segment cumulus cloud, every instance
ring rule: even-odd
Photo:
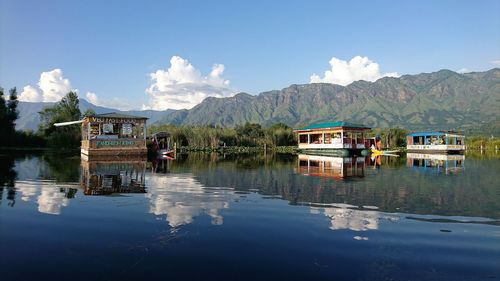
[[[331,83],[345,86],[355,81],[362,80],[373,82],[382,77],[399,77],[398,72],[393,72],[382,74],[380,73],[380,69],[378,64],[372,61],[367,57],[355,56],[350,61],[346,61],[333,57],[329,62],[331,69],[324,72],[324,76],[323,78],[316,74],[313,74],[310,78],[310,83]]]
[[[456,72],[461,74],[470,72],[470,70],[466,68],[462,68],[456,71]]]
[[[41,96],[39,92],[37,89],[30,85],[28,85],[24,87],[18,99],[22,101],[37,102],[43,101],[42,94]]]
[[[108,99],[103,99],[99,97],[96,93],[92,92],[87,92],[85,96],[87,100],[91,103],[95,105],[100,106],[122,110],[130,110],[134,109],[133,106],[135,104],[122,98],[112,97],[114,98]]]
[[[97,105],[99,104],[99,99],[97,95],[93,92],[87,92],[86,95],[86,99],[91,103]]]
[[[187,60],[177,56],[173,56],[170,60],[170,67],[164,70],[160,69],[155,72],[149,74],[151,79],[150,86],[145,90],[149,97],[149,105],[143,105],[143,109],[153,109],[157,110],[174,109],[189,109],[200,103],[204,99],[208,97],[228,97],[237,93],[229,87],[230,81],[223,78],[223,73],[225,69],[224,65],[220,64],[214,64],[210,73],[206,77]]]
[[[500,66],[500,60],[494,60],[489,62],[492,64],[498,66]]]
[[[72,91],[71,83],[68,79],[64,78],[63,73],[61,69],[56,69],[46,72],[42,72],[38,84],[38,89],[30,85],[24,87],[22,92],[19,97],[19,101],[38,102],[56,102],[58,101],[69,92]]]

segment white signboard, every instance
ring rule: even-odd
[[[124,123],[126,124],[122,124],[122,135],[131,135],[132,133],[132,124],[128,123]]]
[[[111,123],[105,123],[107,124],[103,124],[103,133],[108,134],[112,134],[113,132],[113,124]]]

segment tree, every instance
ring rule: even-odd
[[[9,145],[13,144],[16,135],[15,126],[15,122],[19,116],[17,109],[18,102],[17,97],[17,91],[15,87],[10,90],[9,100],[6,102],[4,95],[4,90],[0,86],[0,136],[1,134],[0,143],[2,145]]]
[[[54,106],[46,108],[39,112],[41,122],[39,126],[38,132],[46,138],[50,146],[75,147],[80,146],[81,132],[79,125],[72,125],[55,128],[54,123],[55,123],[79,120],[81,117],[81,113],[79,107],[79,102],[77,94],[74,92],[69,92],[66,96],[62,98],[60,102],[56,103]]]
[[[17,98],[17,93],[16,86],[9,91],[9,100],[7,103],[7,110],[6,115],[8,124],[8,128],[10,132],[14,133],[15,131],[15,122],[18,118],[19,117],[19,113],[17,110],[18,101]]]

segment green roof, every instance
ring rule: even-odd
[[[340,121],[336,122],[329,122],[313,124],[310,125],[302,128],[296,129],[297,130],[307,130],[322,129],[326,129],[340,127],[358,128],[365,129],[370,129],[370,128],[363,125],[352,123]]]
[[[148,119],[147,117],[139,116],[128,115],[114,112],[110,112],[112,113],[97,114],[93,115],[92,116],[100,118],[111,118],[136,119]]]

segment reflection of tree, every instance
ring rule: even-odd
[[[7,200],[9,200],[8,205],[12,207],[15,205],[15,197],[16,193],[15,186],[15,181],[17,174],[14,168],[14,157],[6,155],[8,156],[0,156],[0,203],[2,202],[4,190],[6,187],[7,195]]]
[[[51,180],[55,174],[60,181],[70,182],[72,177],[64,176],[59,176],[62,174],[70,174],[74,173],[75,168],[70,164],[73,159],[56,155],[51,155],[47,154],[39,156],[17,154],[7,157],[0,157],[0,188],[8,186],[7,198],[12,201],[8,205],[13,205],[16,194],[23,201],[27,202],[32,201],[36,201],[40,212],[52,214],[59,214],[62,207],[69,205],[69,198],[74,198],[77,189],[70,185],[57,183],[52,181],[48,181],[30,180],[39,178]],[[14,159],[16,159],[16,166],[14,171]],[[61,172],[64,168],[70,170],[65,172]],[[21,178],[15,182],[16,175]],[[80,176],[76,167],[77,178]]]
[[[500,168],[500,163],[493,159],[478,160],[472,159],[467,163],[472,163],[464,173],[450,176],[429,175],[406,167],[406,159],[402,157],[397,158],[383,157],[380,170],[365,169],[365,179],[351,179],[339,181],[317,177],[307,177],[293,172],[297,162],[288,158],[282,159],[278,156],[258,157],[252,156],[243,163],[257,161],[258,165],[239,165],[243,160],[232,159],[228,160],[218,159],[214,162],[198,164],[197,168],[192,170],[197,180],[204,186],[229,187],[245,191],[257,189],[260,194],[278,196],[288,200],[291,204],[312,203],[346,203],[357,206],[376,205],[382,212],[404,212],[420,214],[454,215],[496,217],[500,217],[500,194],[497,189],[498,181],[497,172]],[[188,169],[189,163],[174,162],[171,171],[176,172]]]
[[[42,156],[43,163],[40,164],[40,176],[44,179],[54,180],[60,182],[75,182],[79,181],[80,173],[80,159],[72,154],[50,153]]]

